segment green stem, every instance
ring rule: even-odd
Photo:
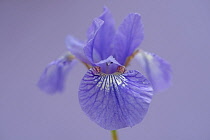
[[[118,140],[117,131],[118,130],[113,130],[111,131],[112,139],[113,140]]]

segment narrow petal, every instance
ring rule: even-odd
[[[67,47],[72,54],[81,61],[88,64],[90,63],[85,55],[84,51],[83,50],[83,49],[85,45],[85,44],[79,41],[73,37],[71,36],[67,36],[66,41],[66,43]]]
[[[102,127],[108,130],[114,130],[126,127],[131,127],[141,122],[146,114],[147,111],[152,98],[152,93],[153,89],[150,83],[142,74],[137,71],[131,70],[133,71],[128,71],[123,74],[118,73],[112,74],[107,74],[97,73],[94,69],[90,69],[83,78],[80,85],[79,92],[79,99],[82,110],[86,113],[88,117]]]
[[[104,22],[101,19],[95,18],[91,26],[90,31],[89,37],[87,43],[87,44],[84,48],[84,52],[90,62],[94,65],[94,62],[96,62],[100,60],[100,56],[97,50],[94,49],[94,46],[95,38],[97,34],[99,29],[100,29]]]
[[[68,56],[64,56],[54,61],[49,64],[48,65],[45,69],[40,78],[37,85],[42,90],[48,93],[53,94],[57,92],[62,92],[64,88],[64,84],[66,76],[70,70],[73,66],[75,62],[75,60],[72,60],[72,56],[70,55],[66,55]]]
[[[114,21],[113,17],[112,17],[111,13],[108,8],[107,9],[105,6],[104,11],[102,14],[99,18],[100,19],[103,21],[104,21],[104,23],[98,31],[97,35],[95,36],[94,43],[94,49],[98,52],[100,56],[100,60],[101,60],[105,59],[111,55],[112,51],[111,44],[115,34]],[[88,32],[88,34],[92,34],[90,33]]]
[[[114,56],[119,63],[123,65],[124,65],[125,62],[127,57],[131,55],[140,44],[142,41],[144,36],[143,35],[143,26],[141,22],[141,16],[138,14],[130,14],[124,19],[123,23],[120,26],[114,40]]]
[[[136,58],[145,71],[148,77],[152,84],[155,91],[155,92],[159,92],[164,90],[170,86],[172,76],[171,75],[171,68],[168,62],[165,61],[165,60],[158,56],[154,54],[142,51],[140,51],[136,56]]]

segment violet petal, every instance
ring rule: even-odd
[[[90,63],[84,53],[83,49],[85,45],[84,43],[83,43],[71,36],[67,36],[66,41],[66,43],[67,47],[72,54],[81,61],[89,64]]]
[[[100,56],[100,60],[101,60],[105,59],[111,55],[112,51],[111,44],[115,34],[114,21],[113,17],[112,17],[111,13],[108,8],[104,7],[104,11],[100,17],[97,18],[102,19],[100,20],[104,21],[104,23],[98,31],[97,35],[95,36],[94,43],[94,49],[98,52]],[[91,34],[89,30],[88,34]]]
[[[122,24],[120,26],[114,39],[114,56],[119,63],[123,65],[124,65],[125,62],[127,57],[131,55],[140,44],[142,41],[144,36],[143,33],[143,26],[141,22],[141,16],[138,14],[129,14],[124,20]]]
[[[93,21],[92,25],[91,25],[89,37],[86,45],[84,48],[84,52],[86,56],[92,65],[94,65],[94,62],[100,61],[100,56],[98,52],[96,52],[98,51],[94,49],[94,46],[95,38],[97,34],[99,29],[100,29],[104,22],[101,19],[95,18]]]
[[[70,60],[65,57],[63,57],[54,61],[49,64],[48,65],[45,69],[40,78],[37,84],[40,89],[48,93],[53,94],[57,92],[62,92],[64,88],[64,85],[66,77],[68,73],[75,63],[75,60]]]
[[[114,74],[105,74],[97,73],[94,69],[90,69],[85,75],[82,80],[80,85],[79,92],[79,99],[82,110],[86,113],[88,117],[102,127],[108,130],[114,130],[126,127],[131,127],[141,122],[145,116],[152,98],[153,90],[151,85],[149,81],[139,72],[134,70],[128,71],[123,74],[116,73]]]
[[[150,80],[152,84],[155,91],[155,92],[159,92],[164,90],[170,86],[171,82],[172,75],[171,74],[172,71],[171,70],[170,64],[162,58],[158,56],[155,54],[142,51],[140,51],[136,56],[136,58],[145,71],[149,80]]]

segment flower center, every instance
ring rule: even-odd
[[[111,74],[117,75],[122,74],[126,71],[125,66],[118,66],[115,72],[110,74],[108,73],[106,73],[102,72],[101,67],[97,66],[95,66],[91,69],[94,71],[94,74],[105,75],[113,75]]]

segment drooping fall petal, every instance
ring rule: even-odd
[[[66,77],[68,73],[75,63],[75,59],[74,61],[71,55],[67,55],[69,56],[63,56],[60,58],[54,61],[49,64],[48,65],[45,69],[40,78],[37,84],[40,89],[48,93],[53,94],[57,92],[62,92],[64,88],[64,84]]]
[[[67,36],[66,41],[67,48],[69,49],[69,50],[76,58],[85,63],[89,63],[88,64],[90,63],[85,55],[84,51],[83,51],[85,44],[82,42],[71,36]]]
[[[139,72],[134,70],[123,73],[107,74],[99,73],[93,69],[90,69],[85,75],[82,80],[80,85],[79,92],[79,99],[82,110],[86,113],[88,117],[102,127],[109,130],[114,130],[130,126],[131,127],[141,122],[145,115],[147,111],[152,98],[153,90],[151,85],[149,81]]]
[[[172,79],[171,72],[172,72],[169,63],[162,58],[158,56],[155,54],[142,51],[140,51],[136,56],[136,58],[140,64],[142,68],[143,68],[147,75],[147,76],[152,84],[153,88],[154,88],[155,92],[159,92],[164,90],[170,86],[171,82],[171,77]]]

